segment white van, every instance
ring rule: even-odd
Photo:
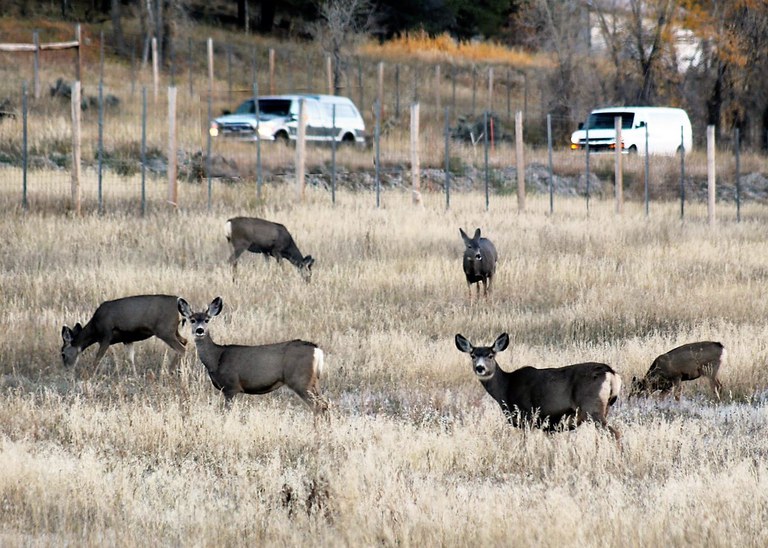
[[[690,152],[692,145],[692,130],[689,118],[685,111],[678,108],[656,107],[615,107],[592,110],[586,124],[580,123],[579,130],[574,132],[571,137],[571,150],[582,150],[586,148],[588,127],[590,152],[599,152],[614,151],[616,146],[615,117],[621,117],[622,152],[645,154],[646,148],[646,127],[648,135],[648,154],[674,155],[679,153],[682,144],[686,153]]]
[[[306,140],[310,141],[352,143],[365,144],[365,125],[362,117],[354,103],[346,97],[316,94],[295,94],[291,95],[259,96],[258,101],[259,120],[257,125],[256,114],[256,103],[252,97],[240,104],[234,113],[221,116],[211,121],[210,134],[214,137],[220,136],[237,138],[242,140],[293,141],[297,140],[299,101],[303,99],[306,112]]]

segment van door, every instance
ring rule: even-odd
[[[314,99],[304,99],[304,107],[306,110],[306,119],[307,123],[306,128],[306,137],[308,141],[314,141],[323,140],[326,138],[322,112],[319,103]]]

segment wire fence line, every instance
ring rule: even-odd
[[[182,183],[208,183],[209,203],[213,196],[213,185],[229,181],[254,183],[291,182],[297,171],[295,149],[266,142],[264,146],[211,137],[208,131],[211,119],[257,93],[327,93],[332,84],[325,56],[310,52],[297,59],[294,51],[271,48],[243,47],[189,39],[186,62],[180,62],[181,52],[175,54],[161,76],[134,52],[121,73],[104,76],[105,46],[101,46],[96,68],[86,61],[81,109],[82,161],[86,174],[96,173],[98,212],[115,197],[135,192],[142,212],[157,193],[148,191],[147,186],[162,186],[171,168]],[[309,148],[303,184],[327,187],[333,200],[337,187],[373,188],[378,206],[381,186],[407,186],[413,155],[409,126],[412,105],[418,104],[422,125],[417,139],[424,188],[443,191],[449,208],[451,187],[483,188],[488,209],[491,192],[520,191],[518,166],[528,167],[518,145],[546,151],[544,190],[550,192],[550,210],[554,209],[555,178],[566,176],[555,172],[551,152],[565,149],[562,137],[552,126],[575,128],[579,122],[546,112],[546,100],[532,74],[496,67],[390,64],[355,58],[344,66],[342,92],[354,99],[363,113],[369,135],[373,137],[368,149],[339,150],[323,146]],[[66,199],[70,191],[73,148],[71,114],[72,82],[47,69],[42,76],[50,78],[49,93],[30,98],[26,79],[20,90],[0,82],[0,93],[10,101],[12,115],[0,122],[0,132],[6,144],[0,147],[0,167],[22,166],[22,207],[29,207],[28,194]],[[571,166],[565,171],[576,177],[573,192],[589,199],[593,190],[588,154],[573,154],[573,165],[586,161],[586,170]],[[683,163],[680,170],[681,214],[683,214],[687,177]],[[650,199],[647,161],[644,170],[646,205]],[[208,65],[200,65],[201,50],[210,52]],[[172,109],[169,104],[171,94],[176,98]]]

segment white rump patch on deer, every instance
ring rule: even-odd
[[[313,368],[316,376],[319,380],[322,375],[324,367],[324,352],[319,348],[314,348]]]
[[[231,240],[232,234],[232,225],[231,221],[226,221],[225,233],[227,240]]]

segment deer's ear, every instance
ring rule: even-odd
[[[208,308],[208,312],[209,316],[214,317],[218,315],[221,311],[223,307],[223,301],[221,297],[217,296],[211,303]]]
[[[460,334],[455,334],[455,344],[459,351],[466,353],[470,353],[473,348],[471,343],[464,337]]]
[[[61,334],[64,343],[67,344],[71,344],[71,343],[73,339],[73,334],[72,330],[68,327],[67,326],[63,326]]]
[[[185,318],[190,317],[193,313],[189,304],[185,299],[179,297],[177,300],[177,307],[181,315]]]
[[[479,240],[479,239],[481,235],[481,229],[479,228],[478,227],[475,231],[473,238],[473,240]]]
[[[509,343],[509,336],[507,333],[503,333],[495,340],[493,347],[494,352],[498,353],[504,351],[508,347]]]
[[[304,258],[304,265],[305,263],[307,269],[311,269],[311,268],[315,262],[315,259],[310,255],[309,255]]]
[[[470,239],[466,233],[464,232],[462,228],[459,229],[459,230],[462,238],[465,243],[469,241]]]

